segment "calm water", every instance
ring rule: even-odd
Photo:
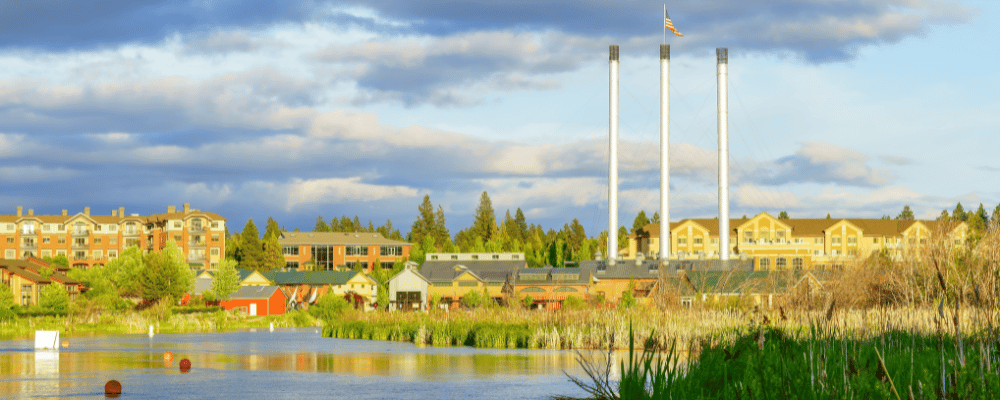
[[[287,330],[219,333],[163,334],[150,338],[145,335],[123,335],[65,338],[71,345],[58,352],[34,351],[32,340],[0,341],[0,398],[101,398],[105,382],[114,378],[123,384],[123,398],[142,399],[152,398],[247,399],[265,398],[438,399],[542,399],[552,395],[585,396],[584,392],[569,382],[563,372],[582,376],[572,351],[522,350],[418,347],[404,343],[321,338],[314,327]],[[180,373],[178,365],[182,358],[190,358],[193,368],[187,373]],[[162,353],[168,349],[174,353],[174,362],[164,362]]]

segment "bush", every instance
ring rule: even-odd
[[[211,303],[216,301],[217,299],[215,292],[209,289],[202,292],[202,298],[205,303]]]
[[[618,308],[624,310],[633,307],[638,303],[633,295],[631,290],[624,291],[620,300],[619,299]]]
[[[213,313],[223,309],[218,306],[196,305],[189,305],[187,306],[179,306],[171,307],[171,312],[177,314],[209,313]]]
[[[336,295],[331,291],[325,295],[312,306],[309,308],[308,312],[315,317],[324,320],[324,321],[333,320],[347,310],[353,308],[347,300],[340,296]]]
[[[523,300],[523,306],[529,309],[531,308],[534,302],[534,300],[530,295],[526,295],[524,299]]]
[[[17,315],[13,308],[16,306],[15,298],[11,289],[6,285],[0,284],[0,321],[7,321],[15,319]]]
[[[571,310],[580,310],[586,308],[586,304],[582,298],[572,295],[570,295],[564,299],[562,306],[564,309]]]
[[[41,291],[39,305],[44,309],[53,311],[58,314],[64,314],[68,311],[69,305],[69,297],[64,286],[54,283],[45,286]]]
[[[474,290],[470,290],[466,295],[462,297],[460,301],[465,307],[469,308],[473,308],[477,307],[481,305],[483,300],[482,296],[479,292]]]

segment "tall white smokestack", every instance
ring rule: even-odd
[[[618,94],[619,60],[619,48],[616,44],[609,47],[610,75],[610,85],[609,160],[609,222],[607,256],[609,263],[613,266],[618,255],[618,206],[617,202],[618,182],[617,172],[618,112],[619,103]]]
[[[670,254],[670,235],[669,192],[669,92],[669,77],[670,45],[663,43],[660,47],[660,96],[661,100],[660,115],[660,171],[661,175],[660,190],[660,238],[659,259],[666,260]]]
[[[727,90],[728,82],[728,55],[727,48],[717,48],[718,109],[718,127],[719,187],[719,248],[721,260],[728,260],[730,252],[729,213],[728,177],[728,94]]]

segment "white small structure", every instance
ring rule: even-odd
[[[407,262],[403,271],[388,280],[390,306],[394,310],[424,310],[427,305],[427,298],[429,282],[426,278],[417,271],[417,264],[413,262]]]
[[[59,331],[35,331],[35,350],[59,350]]]

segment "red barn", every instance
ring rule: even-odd
[[[220,302],[220,305],[227,310],[239,309],[249,315],[281,315],[285,313],[285,310],[287,298],[278,286],[241,286],[237,291],[230,296],[229,300]]]

